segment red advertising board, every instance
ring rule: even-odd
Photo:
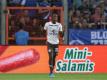
[[[53,70],[57,73],[107,73],[107,63],[106,65],[107,59],[107,46],[59,46],[59,52],[56,61],[55,70]],[[48,73],[49,71],[48,58],[47,47],[45,46],[7,46],[0,46],[0,73]]]

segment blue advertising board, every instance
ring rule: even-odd
[[[69,45],[107,45],[107,30],[101,30],[103,29],[97,30],[83,29],[69,29]]]

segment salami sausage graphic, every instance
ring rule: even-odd
[[[7,46],[0,46],[0,57],[2,55],[4,51],[9,47]]]
[[[3,58],[0,59],[0,72],[6,72],[14,69],[19,68],[30,65],[36,63],[39,59],[40,57],[38,52],[34,49],[30,49],[23,51],[12,55],[7,57]]]

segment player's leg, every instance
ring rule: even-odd
[[[49,54],[49,61],[50,73],[51,75],[53,72],[53,55],[51,51]]]
[[[53,68],[55,65],[56,58],[58,51],[58,45],[57,44],[52,47],[54,47],[53,50]]]
[[[52,45],[52,51],[50,55],[50,58],[51,68],[50,72],[51,71],[50,77],[55,77],[53,73],[54,68],[55,64],[55,60],[58,52],[58,45]]]
[[[50,43],[46,43],[48,44],[48,52],[49,58],[49,62],[50,74],[54,73],[53,72],[53,60],[51,59],[53,59],[52,46]]]
[[[54,77],[53,72],[55,64],[55,60],[58,52],[58,45],[55,45],[48,43],[48,48],[49,60],[50,73],[50,77]]]
[[[54,53],[53,58],[52,62],[53,60],[53,69],[55,65],[56,53]]]
[[[52,51],[49,56],[50,56],[50,76],[51,78],[55,77],[53,73],[54,68],[55,64],[55,60],[56,56],[54,45],[52,45],[51,51]]]

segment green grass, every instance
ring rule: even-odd
[[[107,80],[107,74],[55,74],[55,78],[51,79],[54,80]],[[0,74],[0,80],[51,80],[48,75],[49,74]]]

